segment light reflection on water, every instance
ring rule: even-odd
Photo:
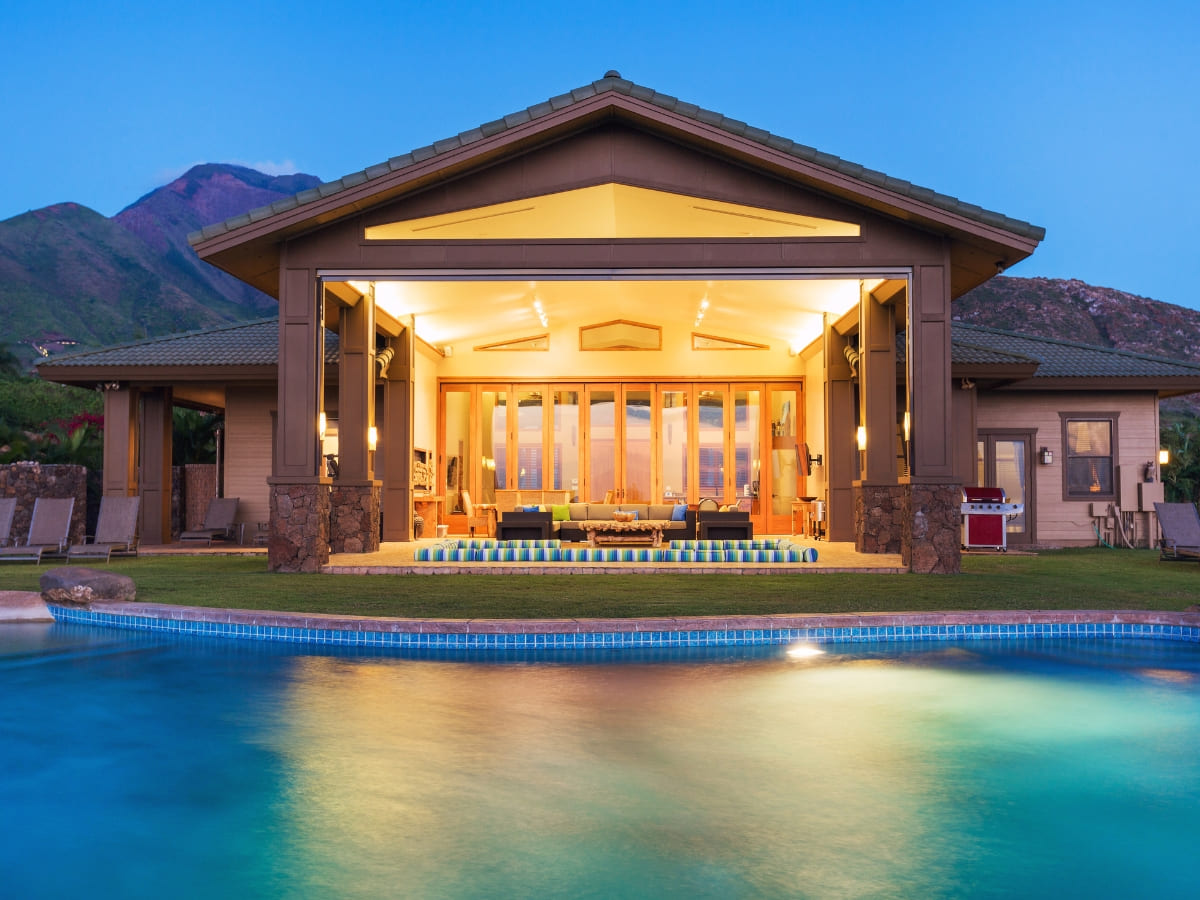
[[[788,897],[1187,896],[1199,885],[1184,865],[1200,837],[1200,697],[1197,649],[1178,645],[1032,642],[836,647],[816,658],[789,659],[785,648],[561,655],[542,662],[528,656],[414,659],[378,654],[300,652],[278,645],[157,637],[57,625],[0,627],[0,768],[2,781],[0,863],[14,896],[148,896],[203,897]]]

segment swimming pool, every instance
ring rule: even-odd
[[[464,654],[412,657],[365,649],[306,649],[277,644],[127,632],[60,623],[0,627],[1,868],[5,895],[25,897],[673,897],[1172,897],[1196,895],[1200,881],[1192,859],[1200,834],[1200,649],[1193,644],[1101,640],[829,645],[820,656],[790,657],[784,647]]]

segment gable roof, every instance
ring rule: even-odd
[[[436,159],[572,107],[607,93],[628,97],[757,144],[861,182],[1036,242],[1043,240],[1045,229],[909,182],[823,152],[740,121],[624,79],[616,71],[608,71],[603,78],[524,109],[348,175],[205,228],[188,236],[193,245],[304,206],[314,205],[383,179],[395,172]]]
[[[952,363],[955,367],[986,361],[993,365],[1004,365],[1003,359],[1008,356],[1010,365],[1019,365],[1021,360],[1037,362],[1036,371],[1015,385],[1022,389],[1092,388],[1158,390],[1163,397],[1200,391],[1200,363],[1012,332],[954,321],[952,325]]]
[[[85,379],[96,379],[96,373],[105,374],[113,380],[137,379],[139,372],[158,377],[165,371],[184,376],[186,370],[201,370],[209,377],[228,377],[231,370],[268,369],[270,377],[274,378],[278,360],[278,318],[266,318],[147,339],[125,344],[55,356],[37,363],[36,368],[42,377],[63,383],[73,383],[83,375]],[[336,334],[327,331],[325,337],[325,360],[328,365],[338,362],[338,339]]]

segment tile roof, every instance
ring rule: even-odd
[[[1053,378],[1169,378],[1173,377],[1200,378],[1200,363],[1186,361],[1011,332],[958,322],[952,324],[952,358],[954,362],[967,361],[967,354],[994,353],[1012,356],[1024,361],[1031,359],[1040,362],[1032,381]]]
[[[214,328],[148,339],[122,345],[52,357],[39,362],[37,366],[74,367],[112,366],[117,367],[199,366],[276,366],[278,362],[278,317],[225,325]],[[338,336],[327,330],[325,348],[326,363],[336,363],[338,358]]]
[[[840,174],[984,224],[1027,238],[1039,241],[1045,237],[1045,229],[978,206],[817,150],[671,96],[634,83],[611,70],[601,79],[517,112],[343,177],[205,228],[188,236],[192,245],[242,227],[328,197],[420,162],[480,141],[606,92],[623,94]]]

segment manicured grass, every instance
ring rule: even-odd
[[[1048,552],[1035,556],[967,556],[960,576],[809,574],[774,576],[691,575],[377,576],[282,575],[267,573],[262,557],[147,557],[113,562],[108,568],[134,577],[139,600],[166,604],[393,617],[485,618],[632,617],[839,612],[1007,609],[1129,609],[1182,610],[1200,602],[1200,563],[1160,562],[1157,552],[1091,548]],[[7,564],[0,571],[0,590],[38,590],[38,578],[50,565]]]

